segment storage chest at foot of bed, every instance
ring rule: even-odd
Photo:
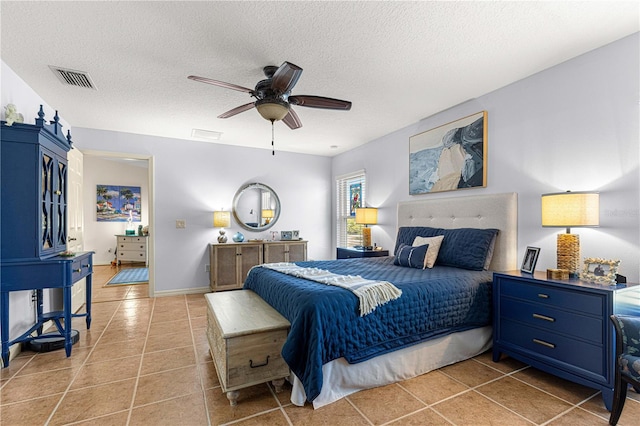
[[[287,337],[290,323],[255,293],[249,290],[237,290],[225,292],[211,293],[205,295],[208,307],[207,316],[208,320],[207,336],[211,352],[222,389],[226,393],[231,405],[236,405],[239,389],[273,380],[277,390],[283,385],[283,378],[289,376],[289,368],[281,356],[281,351]]]

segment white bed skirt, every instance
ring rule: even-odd
[[[489,349],[492,345],[492,326],[483,327],[452,334],[385,354],[357,364],[350,364],[343,358],[336,359],[323,366],[323,386],[320,394],[313,402],[314,410],[361,390],[387,385],[412,378],[447,365],[471,358]],[[292,383],[291,402],[298,406],[303,406],[307,399],[303,386],[299,379],[292,373]]]

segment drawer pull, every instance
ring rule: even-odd
[[[533,342],[541,345],[550,348],[554,349],[556,345],[542,340],[537,339],[533,339]]]
[[[534,313],[533,316],[533,318],[539,319],[551,322],[555,322],[555,318],[550,317],[543,315]]]
[[[269,361],[270,356],[268,354],[265,362],[261,364],[257,364],[255,365],[253,364],[253,360],[250,359],[250,368],[257,368],[265,366],[267,366]]]
[[[539,298],[548,299],[549,297],[549,295],[540,293],[538,295]]]
[[[74,269],[73,272],[80,273],[82,270],[83,269]]]

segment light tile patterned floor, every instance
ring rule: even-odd
[[[102,287],[118,270],[114,268],[99,266],[95,268],[93,321],[91,330],[86,330],[82,318],[73,324],[82,336],[68,359],[62,351],[37,354],[25,351],[12,361],[9,367],[1,370],[0,425],[170,425],[174,426],[234,424],[241,425],[532,425],[607,425],[609,415],[598,392],[546,374],[509,359],[494,364],[489,353],[400,383],[357,393],[319,410],[290,405],[288,389],[278,395],[266,384],[240,391],[239,405],[233,409],[220,389],[205,337],[206,307],[202,294],[149,299],[147,285]],[[640,425],[640,395],[630,391],[619,425]]]

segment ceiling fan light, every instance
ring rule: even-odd
[[[265,119],[269,121],[278,121],[283,119],[289,112],[289,108],[287,104],[283,102],[282,103],[270,101],[260,103],[256,102],[256,107],[260,115]]]

